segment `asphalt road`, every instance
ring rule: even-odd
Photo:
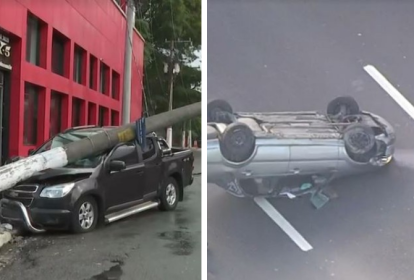
[[[35,279],[50,280],[62,279],[73,280],[129,280],[146,279],[150,280],[173,279],[185,279],[192,280],[201,279],[201,177],[197,175],[193,184],[186,189],[185,200],[178,205],[176,211],[170,212],[161,212],[157,210],[150,210],[106,226],[88,234],[80,235],[73,235],[58,233],[38,235],[21,241],[16,245],[10,245],[0,250],[0,262],[2,253],[6,259],[14,258],[13,263],[0,271],[0,280],[31,280]],[[200,153],[196,151],[196,159],[194,172],[200,172]]]
[[[271,203],[312,246],[312,250],[304,252],[253,201],[234,198],[214,185],[208,185],[208,265],[209,279],[304,279],[308,280],[341,279],[365,280],[414,279],[414,212],[414,132],[414,121],[364,70],[364,66],[373,64],[409,101],[414,102],[414,37],[412,33],[414,26],[414,1],[322,1],[208,0],[208,99],[223,98],[231,102],[236,111],[326,110],[327,103],[337,96],[350,95],[357,99],[362,109],[382,115],[395,127],[398,139],[395,162],[386,171],[338,181],[334,186],[340,196],[319,210],[314,209],[307,198],[270,200]]]

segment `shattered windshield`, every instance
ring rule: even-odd
[[[81,131],[73,131],[59,134],[54,137],[49,141],[39,148],[34,154],[38,154],[46,151],[51,149],[61,147],[75,141],[80,140],[86,137],[91,136],[102,131],[98,130],[83,130]],[[82,159],[70,164],[64,167],[79,168],[94,168],[98,166],[102,159],[104,153],[101,154]]]

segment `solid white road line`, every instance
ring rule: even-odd
[[[308,251],[314,249],[291,224],[263,197],[255,197],[254,200],[258,206],[262,208],[262,209],[285,233],[304,251]]]
[[[366,65],[364,68],[365,71],[381,86],[394,100],[406,113],[414,119],[414,106],[395,88],[373,65]]]

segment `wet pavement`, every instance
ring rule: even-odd
[[[208,99],[221,98],[229,100],[236,111],[264,111],[317,110],[325,112],[327,103],[336,96],[351,95],[359,102],[361,108],[384,116],[396,128],[397,138],[395,163],[383,171],[336,182],[334,186],[339,196],[319,210],[314,209],[307,198],[293,200],[283,199],[269,199],[270,204],[314,247],[311,251],[303,252],[282,229],[252,200],[235,198],[214,185],[208,185],[208,265],[209,279],[241,280],[246,279],[304,279],[309,280],[342,279],[365,280],[414,279],[414,246],[414,196],[414,121],[364,70],[365,65],[372,64],[410,101],[414,104],[414,38],[411,34],[414,27],[414,1],[330,1],[324,0],[298,1],[208,0]]]
[[[59,233],[51,233],[33,236],[21,240],[16,244],[10,244],[1,249],[0,254],[9,264],[0,271],[0,279],[9,280],[41,279],[46,280],[66,279],[71,280],[127,280],[146,279],[150,280],[167,279],[201,279],[201,176],[197,175],[193,184],[186,188],[184,201],[179,203],[175,212],[163,212],[156,210],[150,210],[111,224],[84,235],[74,235]],[[196,152],[195,172],[200,172],[200,153]]]

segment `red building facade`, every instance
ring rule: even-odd
[[[125,0],[0,0],[0,117],[1,163],[8,157],[18,155],[27,155],[29,150],[38,146],[57,133],[70,127],[84,125],[119,125],[121,116],[122,102],[126,17],[124,10]],[[142,91],[144,40],[135,30],[133,41],[131,120],[141,117],[142,111]]]

